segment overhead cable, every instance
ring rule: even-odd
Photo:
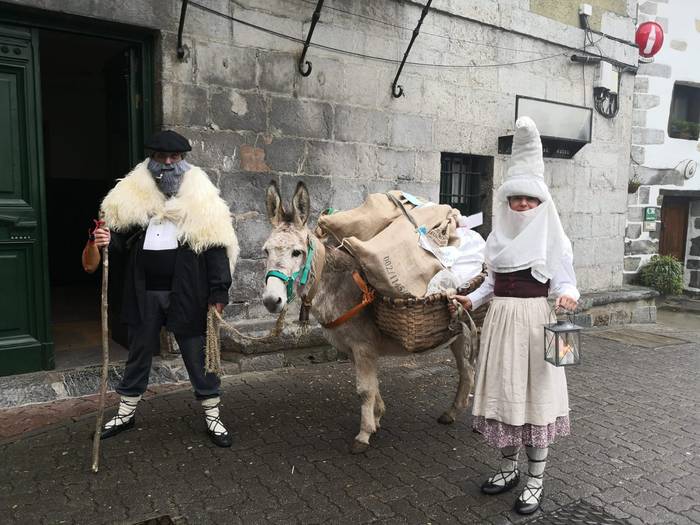
[[[568,52],[561,52],[557,53],[536,58],[505,63],[479,64],[436,64],[420,62],[407,62],[404,64],[416,67],[452,69],[493,68],[512,66],[542,61],[564,56],[568,56]],[[271,35],[280,38],[295,42],[303,45],[305,40],[249,22],[228,14],[220,12],[194,1],[190,1],[189,5],[196,8],[214,15]],[[398,64],[402,61],[391,58],[365,54],[312,42],[309,46],[316,48],[353,57],[372,60],[387,63]]]
[[[432,33],[428,31],[421,31],[421,34],[444,39],[454,42],[458,42],[497,49],[527,53],[544,55],[545,53],[541,51],[513,48],[491,44],[474,40],[465,39],[443,34]],[[393,28],[412,32],[412,28],[392,23],[387,21],[335,7],[326,5],[326,9],[331,10],[381,24]],[[311,0],[298,0],[309,4],[315,3]]]

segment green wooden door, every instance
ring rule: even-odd
[[[37,34],[35,30],[0,25],[0,376],[53,368],[53,347],[50,336],[48,282],[46,263],[46,235],[44,195],[41,155],[38,85]]]

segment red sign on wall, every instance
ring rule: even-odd
[[[656,22],[649,21],[640,24],[636,32],[635,40],[639,50],[639,54],[645,58],[651,58],[661,49],[664,38],[664,33],[662,27]]]

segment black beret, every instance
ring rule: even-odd
[[[166,130],[154,134],[145,144],[145,148],[156,152],[175,153],[181,153],[191,151],[191,146],[188,140],[181,135],[171,130]]]

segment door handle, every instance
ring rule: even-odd
[[[37,227],[37,221],[33,219],[24,219],[21,217],[5,215],[0,215],[0,223],[5,223],[15,228],[24,229],[32,229]]]
[[[12,225],[16,225],[20,220],[20,217],[5,215],[0,215],[0,222],[8,223]]]

